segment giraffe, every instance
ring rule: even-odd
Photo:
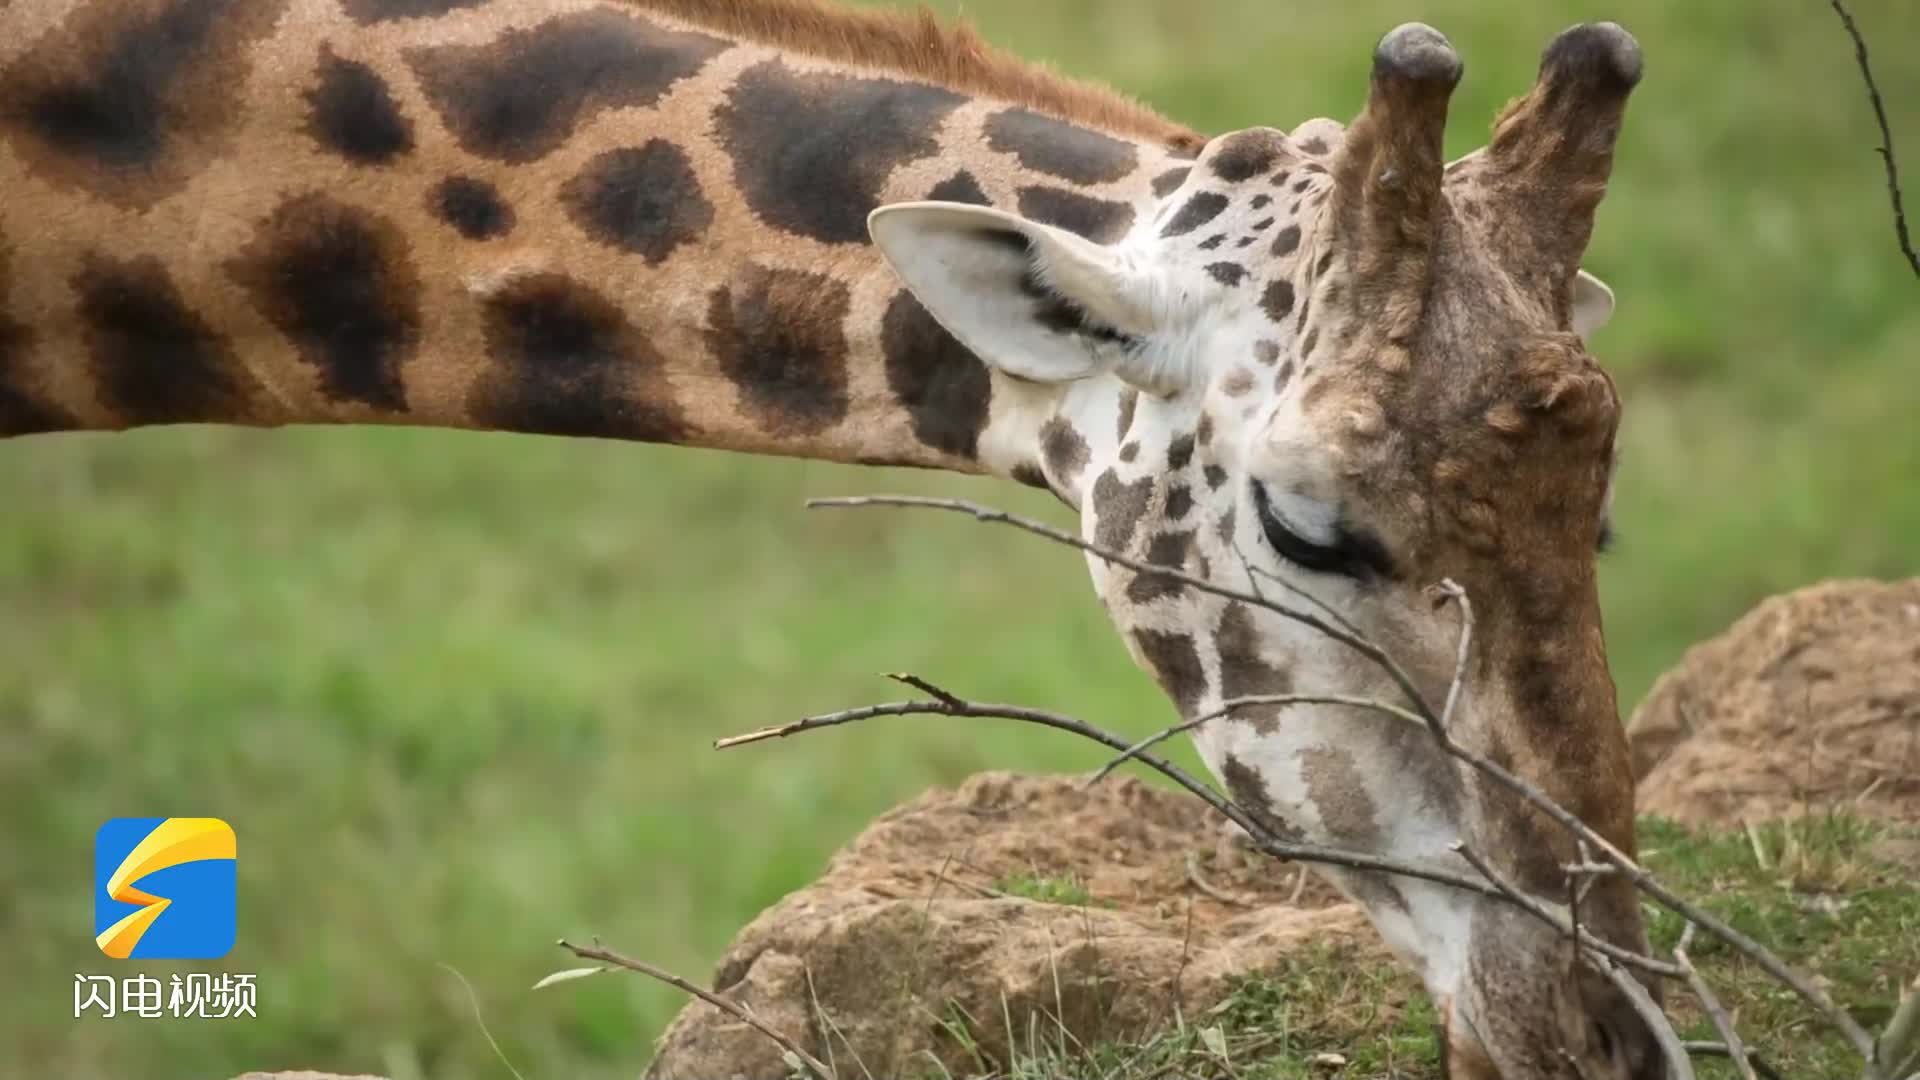
[[[1462,61],[1438,31],[1411,23],[1380,39],[1360,116],[1203,136],[1111,91],[1031,67],[927,16],[842,10],[819,0],[41,0],[0,10],[0,436],[173,424],[404,424],[627,440],[990,474],[1052,491],[1097,544],[1242,589],[1267,581],[1315,598],[1392,652],[1436,701],[1453,673],[1458,620],[1435,610],[1428,586],[1449,577],[1466,587],[1479,618],[1451,733],[1526,778],[1632,853],[1632,776],[1603,645],[1594,569],[1608,509],[1619,398],[1584,344],[1612,313],[1612,292],[1580,268],[1641,54],[1618,25],[1580,24],[1546,46],[1536,86],[1502,112],[1486,148],[1446,164],[1441,137]],[[1217,779],[1280,834],[1458,868],[1461,839],[1539,901],[1562,912],[1570,840],[1412,729],[1348,707],[1247,707],[1195,730],[1197,748]],[[1505,906],[1413,880],[1329,869],[1436,1000],[1452,1077],[1648,1077],[1661,1071],[1654,1042],[1617,990],[1574,961],[1552,931]],[[1394,698],[1396,689],[1353,654],[1270,613],[1090,559],[1092,584],[1130,651],[1187,718],[1242,696],[1301,690]],[[1602,877],[1581,906],[1584,925],[1612,944],[1644,950],[1646,932],[1630,885]]]

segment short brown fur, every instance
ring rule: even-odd
[[[968,23],[945,26],[933,12],[923,7],[910,12],[852,10],[819,0],[626,0],[633,5],[732,36],[840,62],[886,70],[969,94],[1018,104],[1103,131],[1137,137],[1186,154],[1197,154],[1207,138],[1109,87],[1068,77],[989,45]]]

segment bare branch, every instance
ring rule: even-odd
[[[1473,867],[1501,897],[1570,937],[1577,933],[1579,943],[1610,959],[1670,978],[1680,978],[1685,974],[1679,967],[1649,958],[1598,939],[1582,928],[1578,928],[1561,919],[1536,898],[1521,891],[1496,870],[1485,858],[1463,843],[1455,842],[1451,848]]]
[[[1903,199],[1890,126],[1884,105],[1870,66],[1867,45],[1852,16],[1842,0],[1831,0],[1831,4],[1854,44],[1856,57],[1881,134],[1882,142],[1877,151],[1883,160],[1899,248],[1916,275],[1920,277],[1920,258],[1913,246],[1903,205]]]
[[[1635,1011],[1646,1024],[1660,1046],[1668,1064],[1668,1080],[1695,1080],[1690,1058],[1671,1023],[1638,980],[1614,963],[1601,961],[1599,965],[1603,973],[1627,999]]]
[[[1437,723],[1443,731],[1450,730],[1450,724],[1464,681],[1471,648],[1474,626],[1471,602],[1464,590],[1450,578],[1442,580],[1432,591],[1443,603],[1450,600],[1458,605],[1461,613],[1461,626],[1457,643],[1456,667]]]
[[[580,946],[561,939],[558,944],[580,958],[595,960],[629,969],[674,987],[732,1015],[761,1033],[806,1067],[819,1080],[836,1080],[834,1071],[781,1032],[762,1021],[746,1008],[661,968],[598,946]]]
[[[1878,1043],[1880,1076],[1896,1080],[1911,1080],[1911,1076],[1920,1075],[1920,978],[1916,976]]]
[[[1122,754],[1111,760],[1087,781],[1086,786],[1092,786],[1105,778],[1121,765],[1136,758],[1141,753],[1179,734],[1196,729],[1213,720],[1225,717],[1241,708],[1255,706],[1285,706],[1303,704],[1340,705],[1379,711],[1418,724],[1423,722],[1418,716],[1403,709],[1371,699],[1347,695],[1323,695],[1285,694],[1281,695],[1254,695],[1230,699],[1218,707],[1192,719],[1172,725],[1128,747]]]
[[[1290,893],[1288,902],[1289,906],[1298,906],[1304,891],[1307,880],[1307,866],[1303,864],[1297,869],[1294,883]]]
[[[1236,543],[1232,548],[1253,585],[1253,592],[1264,599],[1264,594],[1259,587],[1259,581],[1263,579],[1306,601],[1339,626],[1356,636],[1364,636],[1358,628],[1335,608],[1298,585],[1276,574],[1254,565]]]
[[[1729,1058],[1733,1056],[1728,1046],[1724,1043],[1700,1041],[1682,1042],[1682,1048],[1691,1055]],[[1746,1059],[1762,1080],[1785,1080],[1781,1073],[1756,1052],[1748,1049]]]
[[[1185,868],[1188,882],[1205,895],[1230,906],[1247,907],[1255,906],[1255,902],[1223,890],[1207,881],[1200,871],[1197,852],[1187,851],[1185,858]]]
[[[1422,698],[1414,681],[1384,650],[1357,633],[1346,631],[1316,616],[1272,601],[1258,594],[1224,586],[1170,568],[1147,563],[1097,545],[1033,519],[961,500],[910,496],[865,496],[808,500],[807,508],[852,508],[897,507],[931,509],[968,515],[982,522],[1004,524],[1065,545],[1140,574],[1157,576],[1207,593],[1253,605],[1311,627],[1367,657],[1390,676],[1410,701],[1419,702]]]
[[[1135,759],[1167,777],[1246,830],[1258,850],[1282,860],[1321,863],[1426,880],[1497,899],[1500,893],[1480,880],[1436,867],[1319,845],[1289,843],[1278,838],[1253,815],[1170,761],[1144,753],[1135,753]],[[1056,713],[1020,706],[978,703],[963,700],[957,706],[941,701],[909,701],[872,705],[814,716],[715,741],[715,749],[724,750],[879,717],[917,715],[962,718],[1000,718],[1035,724],[1079,735],[1117,751],[1129,750],[1128,742],[1093,725]]]
[[[1590,878],[1614,875],[1619,872],[1619,867],[1609,863],[1598,863],[1588,861],[1565,864],[1560,869],[1569,876]]]
[[[948,692],[912,673],[898,672],[888,674],[886,678],[929,694],[943,703],[956,706],[962,704],[961,700]]]
[[[1758,1080],[1745,1045],[1738,1034],[1730,1017],[1715,993],[1691,962],[1687,952],[1695,932],[1696,925],[1689,922],[1673,952],[1674,960],[1686,973],[1687,982],[1728,1050],[1728,1055],[1743,1080]]]

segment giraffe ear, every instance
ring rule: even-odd
[[[1151,330],[1144,279],[1120,253],[1069,232],[994,209],[969,204],[918,202],[881,206],[869,216],[870,237],[905,284],[938,323],[991,367],[1024,380],[1060,384],[1108,372],[1162,394],[1170,390],[1142,359]]]
[[[1581,269],[1575,277],[1572,313],[1572,329],[1583,341],[1588,340],[1610,320],[1615,305],[1613,291],[1602,280]]]

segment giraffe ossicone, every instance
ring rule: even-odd
[[[1467,588],[1478,619],[1452,735],[1526,778],[1631,853],[1633,780],[1602,639],[1594,566],[1611,484],[1620,401],[1585,344],[1613,312],[1612,292],[1581,268],[1641,54],[1617,25],[1577,25],[1547,45],[1534,87],[1500,114],[1487,147],[1449,164],[1441,155],[1450,96],[1464,69],[1444,35],[1410,24],[1377,43],[1367,105],[1356,118],[1202,136],[1104,88],[1060,80],[925,16],[837,9],[819,0],[45,0],[0,9],[0,436],[192,423],[395,423],[618,439],[996,474],[1051,490],[1099,545],[1239,588],[1280,586],[1312,595],[1392,653],[1436,701],[1454,673],[1457,619],[1434,611],[1425,589],[1447,577]],[[1351,707],[1249,707],[1194,732],[1202,757],[1235,798],[1285,835],[1460,868],[1461,841],[1546,905],[1561,906],[1572,839],[1406,726]],[[1551,930],[1507,906],[1414,881],[1329,869],[1436,997],[1452,1077],[1652,1077],[1662,1070],[1652,1038],[1617,991],[1577,963]],[[1089,560],[1094,586],[1129,649],[1188,718],[1235,698],[1293,692],[1395,697],[1383,674],[1346,648],[1263,611]],[[1591,884],[1581,923],[1615,945],[1643,950],[1646,932],[1632,887],[1616,875]]]

